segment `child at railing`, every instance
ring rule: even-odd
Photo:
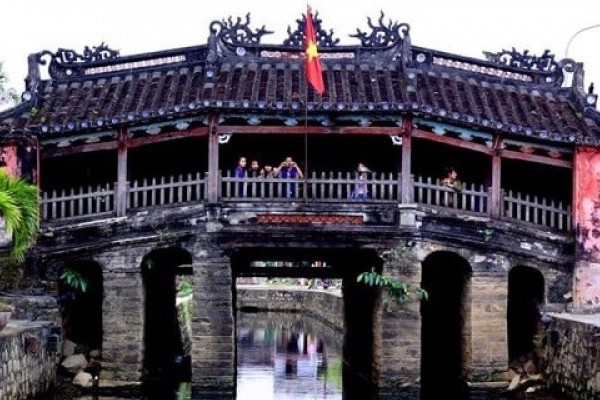
[[[355,184],[355,188],[351,196],[355,200],[364,200],[369,198],[368,187],[366,182],[368,178],[368,174],[372,171],[362,163],[358,163],[356,171],[356,175],[355,177],[359,182]]]
[[[449,193],[443,193],[444,197],[444,206],[449,207],[458,207],[457,194],[462,191],[462,184],[458,178],[458,174],[456,170],[452,167],[447,167],[445,171],[446,171],[446,176],[442,179],[441,184],[453,190],[453,192]]]
[[[441,181],[442,185],[446,186],[452,189],[456,192],[458,192],[462,191],[462,183],[458,179],[458,175],[456,170],[452,167],[448,167],[447,169],[446,167],[446,175],[444,179]]]

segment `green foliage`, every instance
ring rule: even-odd
[[[356,280],[363,283],[368,286],[382,288],[393,300],[396,304],[400,304],[414,300],[427,300],[428,296],[427,292],[421,288],[410,284],[381,274],[377,272],[372,267],[371,271],[361,273]],[[411,249],[415,244],[407,241],[400,244],[382,255],[386,264],[393,265],[401,270],[409,264],[415,261],[414,254]]]
[[[193,284],[188,281],[184,279],[181,279],[178,285],[177,292],[177,296],[186,296],[188,295],[193,294]]]
[[[325,374],[325,380],[329,383],[333,383],[337,388],[342,389],[342,371],[343,367],[341,358],[337,358],[330,361],[330,363],[327,367]]]
[[[376,271],[373,267],[370,271],[361,273],[357,278],[357,282],[362,282],[368,286],[375,287],[382,287],[387,293],[397,304],[401,304],[411,300],[425,300],[429,297],[426,291],[419,287],[415,288],[411,288],[408,283],[384,276]]]
[[[169,243],[176,239],[176,235],[171,231],[167,228],[160,228],[156,226],[151,227],[153,228],[155,232],[158,236],[160,242],[163,243]]]
[[[5,312],[10,311],[10,312],[14,311],[14,307],[9,303],[3,300],[0,300],[0,312]]]
[[[479,228],[478,233],[482,234],[484,242],[489,242],[492,238],[494,233],[494,229],[490,228],[485,228],[487,229],[480,229]]]
[[[154,266],[154,261],[152,259],[148,258],[149,259],[146,259],[144,263],[146,268],[149,270]]]
[[[90,347],[84,344],[77,344],[74,349],[74,354],[82,354],[86,356],[86,357],[89,356],[90,351],[91,351]]]
[[[19,178],[11,177],[3,168],[0,172],[0,212],[3,216],[5,221],[5,230],[7,235],[12,237],[11,258],[15,261],[23,261],[26,252],[35,241],[39,227],[39,197],[38,188]]]
[[[68,286],[74,289],[82,292],[86,292],[88,286],[88,282],[87,278],[83,277],[79,272],[73,269],[69,268],[64,268],[63,272],[59,278]]]

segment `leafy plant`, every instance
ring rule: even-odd
[[[478,233],[482,234],[484,242],[489,242],[493,236],[494,232],[494,229],[490,228],[485,228],[487,229],[480,229],[479,228]]]
[[[14,261],[23,261],[26,252],[35,241],[39,227],[39,197],[38,188],[21,179],[10,176],[6,170],[0,168],[0,212],[4,218],[6,235],[12,238],[11,252],[10,255]]]
[[[177,291],[177,295],[180,296],[186,296],[192,294],[193,294],[193,284],[188,281],[184,279],[181,279],[178,285]]]
[[[428,296],[427,292],[423,289],[419,287],[412,289],[408,283],[385,276],[377,272],[372,267],[371,271],[361,273],[357,278],[357,282],[362,282],[368,286],[375,287],[382,287],[392,299],[394,299],[398,305],[410,300],[427,300]]]
[[[155,232],[157,234],[158,238],[161,243],[170,242],[172,242],[175,238],[176,240],[176,234],[171,231],[170,231],[168,227],[161,227],[157,224],[152,224],[152,228]]]
[[[152,259],[148,258],[149,259],[146,259],[144,263],[146,268],[149,270],[154,266],[154,261]]]
[[[68,286],[74,289],[82,292],[86,292],[89,283],[87,279],[79,272],[73,269],[69,268],[64,268],[63,272],[59,278]]]
[[[74,349],[73,352],[75,354],[82,354],[88,357],[91,350],[89,346],[84,344],[77,344]]]
[[[14,311],[14,309],[13,305],[3,300],[0,300],[0,312],[10,312]]]
[[[396,304],[401,304],[413,300],[427,300],[428,296],[427,292],[423,289],[417,286],[410,285],[409,283],[383,275],[376,271],[374,267],[370,271],[361,273],[356,280],[372,287],[380,287],[385,290],[388,296],[391,297]],[[408,268],[411,262],[415,262],[415,256],[412,249],[416,243],[408,240],[399,244],[390,250],[381,255],[386,264],[393,265],[402,270]]]

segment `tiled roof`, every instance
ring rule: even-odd
[[[46,136],[71,134],[204,114],[209,110],[218,110],[222,115],[252,113],[303,117],[305,105],[310,115],[327,114],[332,117],[358,113],[374,120],[406,113],[438,120],[447,124],[504,132],[508,135],[531,137],[546,141],[600,145],[600,117],[593,105],[586,104],[586,94],[582,86],[582,66],[567,59],[556,63],[551,55],[518,59],[518,53],[488,54],[488,62],[411,46],[407,25],[390,26],[398,33],[397,39],[376,43],[362,38],[359,46],[338,46],[331,40],[322,39],[320,50],[326,91],[321,98],[305,88],[302,53],[298,43],[288,42],[282,46],[260,44],[260,38],[264,33],[248,31],[253,36],[232,38],[233,24],[224,21],[211,24],[212,34],[207,45],[125,57],[103,46],[86,50],[83,55],[63,50],[56,53],[44,52],[30,56],[30,64],[42,64],[48,56],[51,60],[49,67],[50,80],[42,80],[32,71],[27,79],[29,100],[0,116],[12,129]],[[571,86],[563,87],[566,72],[574,69]],[[504,63],[506,54],[513,56],[508,64]]]

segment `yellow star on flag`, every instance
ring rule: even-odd
[[[307,46],[306,49],[306,53],[309,62],[314,59],[318,57],[318,53],[316,44],[312,41],[310,41]]]

